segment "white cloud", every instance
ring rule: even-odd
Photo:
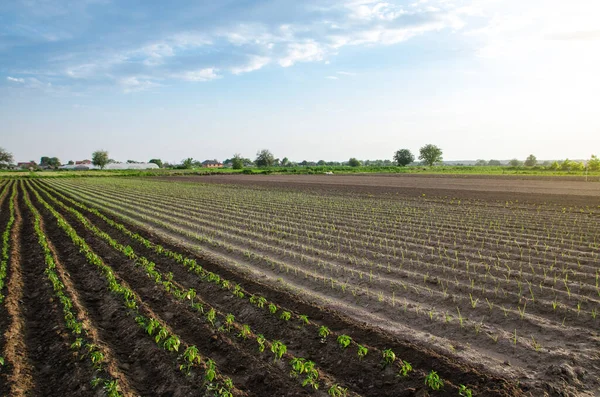
[[[17,83],[25,83],[25,80],[22,78],[16,78],[8,76],[7,79],[9,81]]]
[[[258,70],[273,62],[282,67],[290,67],[298,63],[321,62],[327,63],[346,46],[394,45],[420,35],[445,29],[461,29],[465,23],[462,18],[483,14],[484,8],[469,5],[470,0],[420,0],[408,5],[392,0],[335,0],[325,6],[301,3],[293,14],[285,14],[278,5],[269,5],[265,17],[257,15],[250,16],[241,23],[233,20],[228,24],[217,24],[204,28],[200,26],[181,29],[173,22],[162,35],[137,40],[127,36],[128,42],[134,43],[128,48],[108,48],[100,53],[89,51],[55,54],[48,58],[47,76],[56,73],[60,77],[79,81],[72,84],[82,84],[86,80],[110,83],[117,82],[129,92],[153,87],[156,81],[175,79],[193,82],[208,81],[223,77],[222,70],[235,75]],[[129,76],[147,76],[142,78]]]
[[[137,92],[147,90],[161,85],[148,79],[144,79],[141,77],[137,77],[131,76],[133,77],[127,77],[119,80],[119,83],[122,87],[125,93]]]
[[[205,68],[203,69],[188,71],[181,73],[173,75],[173,77],[183,80],[193,82],[201,82],[213,80],[222,77],[217,74],[218,69],[214,68]]]
[[[336,73],[341,75],[348,76],[356,76],[356,73],[352,72],[343,71],[339,71]]]
[[[245,73],[253,71],[258,70],[270,63],[270,58],[261,56],[251,56],[250,61],[244,65],[231,68],[230,71],[234,74],[238,74]]]
[[[279,64],[283,67],[289,67],[298,62],[320,61],[324,59],[326,52],[325,48],[321,45],[313,40],[301,43],[290,43],[287,47],[287,54],[279,60]]]
[[[336,76],[326,76],[327,79],[336,80],[340,79]]]

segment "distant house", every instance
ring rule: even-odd
[[[209,168],[222,168],[224,164],[215,160],[204,160],[206,161],[202,162],[202,167]]]
[[[112,163],[105,166],[104,170],[136,170],[157,169],[159,168],[156,164],[152,163]],[[81,170],[100,169],[100,167],[95,166],[91,164],[78,162],[74,165],[66,165],[59,168],[69,170]]]
[[[17,164],[17,168],[30,170],[28,169],[33,169],[37,168],[37,164],[33,161],[29,161],[31,162],[20,162]]]
[[[87,159],[86,160],[78,161],[75,162],[75,165],[92,165],[92,161]]]

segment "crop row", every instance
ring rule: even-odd
[[[203,248],[204,253],[229,263],[266,273],[277,272],[290,288],[301,288],[311,279],[310,290],[334,298],[377,307],[388,306],[384,313],[392,319],[404,317],[421,329],[428,329],[430,324],[439,323],[459,331],[460,339],[468,341],[483,335],[491,344],[486,348],[504,353],[508,341],[521,356],[524,349],[533,360],[543,352],[557,360],[564,356],[551,340],[576,332],[592,342],[598,306],[598,252],[594,247],[599,228],[592,222],[595,212],[591,209],[533,207],[520,204],[485,206],[427,198],[395,200],[357,199],[353,200],[236,187],[196,186],[159,182],[110,180],[46,183],[79,200],[144,228],[151,227]]]
[[[230,379],[221,375],[217,369],[213,360],[201,356],[198,352],[198,348],[193,345],[185,345],[178,336],[163,321],[159,319],[143,304],[137,294],[117,278],[110,266],[106,265],[101,257],[92,250],[84,239],[80,237],[72,226],[50,205],[42,198],[36,190],[31,189],[39,203],[54,216],[58,225],[85,256],[88,262],[96,267],[107,282],[107,289],[112,293],[121,297],[123,304],[138,325],[147,332],[148,336],[160,347],[175,354],[181,350],[182,354],[177,356],[177,360],[181,360],[180,369],[185,372],[194,369],[200,370],[204,375],[206,389],[224,397],[243,394],[236,389]]]
[[[461,291],[468,290],[469,294],[467,302],[467,308],[475,309],[478,302],[486,302],[491,310],[494,308],[494,301],[498,299],[498,294],[500,291],[500,296],[514,296],[517,303],[512,309],[499,304],[495,305],[496,309],[502,308],[504,314],[512,313],[521,320],[525,317],[530,315],[529,311],[537,307],[538,309],[545,308],[545,313],[555,313],[557,308],[562,308],[569,311],[564,315],[571,313],[569,318],[576,321],[579,317],[582,311],[583,302],[594,302],[589,295],[579,299],[574,291],[560,291],[565,297],[564,301],[559,301],[556,296],[556,291],[553,285],[545,288],[542,284],[538,285],[531,282],[511,281],[513,288],[519,287],[518,293],[504,290],[500,288],[498,284],[493,285],[493,289],[484,289],[482,284],[474,289],[475,281],[487,278],[487,274],[476,277],[469,278],[470,282],[465,284],[462,280],[466,279],[461,274],[460,281],[455,276],[455,280],[450,280],[446,279],[446,285],[443,284],[444,280],[438,272],[430,277],[436,280],[440,290],[436,293],[444,297],[452,296],[453,304],[457,300],[466,299],[460,297]],[[397,287],[401,287],[410,293],[414,289],[413,297],[425,293],[425,296],[435,293],[429,286],[427,279],[429,274],[407,273],[416,281],[412,283],[401,279],[395,282]],[[182,233],[181,229],[176,230],[172,228],[172,224],[182,223],[190,228],[195,228],[194,222],[184,221],[177,219],[168,218],[167,222],[164,226],[173,230]],[[263,252],[270,247],[264,245],[254,239],[248,239],[246,243],[255,248],[259,249]],[[533,304],[530,301],[529,310],[525,304],[520,302],[523,292],[527,292]],[[217,246],[223,246],[222,240],[215,240],[211,238],[203,237],[204,242],[212,243]],[[394,292],[391,297],[387,296],[383,297],[379,294],[376,297],[380,300],[384,300],[394,304]],[[156,223],[160,215],[150,212],[146,219],[151,220]],[[327,256],[327,252],[320,252],[320,257],[313,266],[318,266],[323,263],[323,256]],[[442,319],[447,322],[448,317],[448,313],[443,313],[435,312],[435,316]],[[320,276],[315,276],[315,272],[310,272],[305,274],[323,279],[328,282],[337,276],[334,273],[332,278],[326,280]],[[545,299],[543,293],[554,292],[550,300]],[[452,293],[452,289],[448,292],[449,287],[451,289],[454,283],[458,289],[454,295],[449,295]],[[575,303],[570,303],[575,306],[570,308],[564,303],[574,298]],[[564,285],[568,288],[567,280],[569,273],[560,279],[564,281]],[[424,261],[414,261],[423,267],[428,263]],[[371,273],[368,276],[363,274],[365,279],[372,281]],[[299,256],[302,262],[308,255],[302,254]],[[423,286],[416,284],[420,278],[423,282]],[[268,263],[274,264],[273,258],[267,259]],[[592,308],[590,313],[593,317],[596,309]],[[480,288],[481,289],[479,298],[475,293]],[[205,235],[211,231],[199,230]],[[337,266],[347,272],[347,267]],[[226,246],[228,251],[232,250],[232,246]],[[533,288],[539,288],[539,292],[534,292]],[[257,255],[253,255],[251,259],[256,259]],[[297,268],[293,268],[293,272],[298,272]],[[138,206],[137,215],[141,211]],[[306,248],[314,251],[314,248],[308,247]],[[287,268],[286,264],[279,265]],[[538,322],[535,317],[531,320]],[[427,313],[431,318],[431,311]],[[357,293],[355,288],[352,293]],[[375,288],[377,284],[370,287]],[[560,317],[563,320],[567,317]],[[532,345],[528,341],[527,345]],[[284,251],[285,254],[290,251]],[[133,209],[130,213],[134,213]],[[416,310],[419,310],[418,305]]]
[[[65,325],[73,337],[71,348],[82,358],[88,358],[96,371],[96,377],[90,381],[93,387],[102,386],[107,396],[112,397],[122,396],[117,379],[108,372],[106,365],[106,352],[97,341],[90,340],[90,330],[80,318],[84,316],[83,312],[76,313],[73,302],[65,288],[65,284],[57,272],[56,258],[50,248],[49,243],[43,228],[40,214],[31,202],[29,196],[25,190],[23,190],[23,197],[26,205],[33,215],[34,223],[34,229],[38,239],[38,242],[43,251],[46,267],[44,273],[52,286],[55,295],[62,308]]]
[[[50,199],[67,211],[71,212],[79,221],[114,248],[136,261],[156,283],[162,286],[178,299],[183,300],[187,299],[191,307],[203,314],[211,324],[221,324],[220,329],[226,329],[228,333],[235,329],[239,337],[256,339],[260,350],[271,349],[276,356],[286,347],[279,341],[268,342],[262,335],[251,331],[247,325],[238,324],[232,314],[221,313],[204,301],[198,300],[194,301],[196,294],[194,289],[186,289],[180,286],[173,278],[172,274],[165,275],[158,272],[155,268],[155,264],[142,257],[136,255],[131,247],[122,245],[114,240],[107,234],[99,230],[77,211],[63,204],[49,195]],[[57,195],[71,204],[91,212],[100,217],[109,224],[129,236],[134,238],[148,248],[152,248],[157,252],[175,259],[186,266],[188,270],[199,275],[202,280],[215,282],[223,288],[231,290],[234,296],[241,298],[249,295],[238,285],[232,284],[213,273],[207,272],[192,259],[184,258],[180,255],[153,244],[139,235],[129,232],[124,226],[113,221],[103,215],[96,210],[91,209],[53,190],[53,194]],[[261,308],[268,308],[269,312],[288,322],[293,314],[289,311],[283,310],[274,303],[270,303],[260,296],[250,295],[249,302]],[[301,358],[286,354],[291,365],[293,374],[302,368],[301,362],[309,365],[311,370],[304,380],[303,385],[310,384],[314,387],[318,386],[315,376],[311,376],[314,364]],[[351,344],[355,345],[358,352],[357,356],[360,360],[369,352],[369,348],[352,341],[348,335],[338,335],[337,340],[340,345],[345,348]],[[409,363],[403,360],[399,360],[400,371],[405,377],[412,368]],[[395,356],[390,349],[384,349],[381,353],[383,358],[391,363],[395,361]],[[324,341],[331,332],[324,325],[315,330]],[[345,390],[336,384],[329,386],[329,394],[335,394],[337,390]],[[300,315],[294,315],[306,326],[311,324],[306,316]]]

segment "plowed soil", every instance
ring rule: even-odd
[[[336,191],[369,194],[397,194],[414,196],[425,194],[434,196],[463,197],[467,198],[491,200],[563,204],[568,205],[598,205],[600,201],[600,177],[590,177],[588,181],[563,177],[476,176],[469,175],[451,176],[402,174],[398,175],[234,175],[187,176],[164,178],[168,180],[192,181],[207,183],[249,185],[269,187],[293,187],[297,189],[334,193]]]

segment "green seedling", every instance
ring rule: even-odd
[[[328,390],[328,395],[332,397],[343,397],[347,396],[348,390],[347,388],[343,388],[343,387],[337,384],[333,384]]]
[[[305,325],[309,325],[310,323],[307,315],[299,315],[299,320]]]
[[[174,335],[171,335],[163,344],[164,348],[169,351],[178,351],[180,346],[180,341],[178,337]]]
[[[359,360],[362,360],[368,353],[368,349],[365,347],[359,344],[358,346],[358,350],[357,354],[359,358]]]
[[[226,315],[225,320],[225,321],[227,332],[231,332],[231,329],[233,324],[235,320],[235,318],[233,314],[230,313]]]
[[[386,349],[382,351],[383,362],[383,366],[384,368],[389,365],[396,361],[396,356],[394,352],[390,349]]]
[[[276,313],[278,309],[276,305],[274,304],[270,304],[269,303],[268,308],[271,314],[275,314]]]
[[[318,335],[322,338],[323,342],[331,332],[328,327],[324,326],[321,326],[318,331]]]
[[[427,386],[433,390],[438,390],[443,387],[444,383],[437,373],[437,372],[432,370],[425,378],[425,385]]]
[[[402,360],[401,361],[401,365],[399,373],[399,376],[406,377],[407,377],[410,372],[412,372],[413,369],[410,363],[406,361]]]
[[[216,318],[216,311],[212,308],[206,313],[206,317],[207,321],[209,321],[212,326],[214,326],[214,322]]]
[[[259,352],[264,352],[265,348],[266,339],[265,338],[262,334],[258,334],[256,340],[259,346]]]
[[[281,319],[285,321],[289,321],[291,318],[291,313],[287,311],[285,311],[281,313],[280,318]]]
[[[283,355],[287,352],[287,346],[280,341],[274,340],[271,346],[271,351],[274,353],[275,357],[274,361],[281,359]]]
[[[243,326],[242,324],[240,331],[237,336],[240,337],[245,340],[251,336],[251,331],[250,327],[246,324],[244,324]]]
[[[464,397],[472,397],[472,391],[464,385],[461,384],[459,387],[459,396]]]
[[[206,364],[207,368],[206,369],[205,375],[204,377],[207,382],[211,383],[216,377],[216,366],[214,361],[210,359],[207,359]]]
[[[346,348],[350,345],[352,341],[351,337],[350,337],[346,335],[340,335],[339,337],[338,335],[337,341],[341,348]]]

